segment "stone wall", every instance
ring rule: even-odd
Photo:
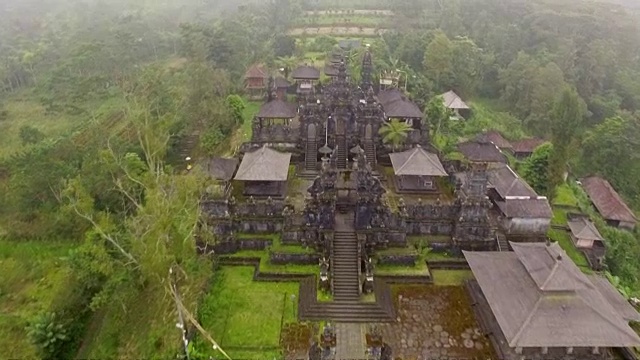
[[[378,258],[378,265],[395,265],[402,266],[413,267],[418,259],[418,254],[405,254],[399,255],[401,254],[394,255],[390,254],[386,254],[380,255],[379,253]]]
[[[270,263],[278,265],[288,264],[305,265],[315,265],[319,264],[319,254],[289,253],[271,252],[270,255]]]

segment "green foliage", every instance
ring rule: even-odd
[[[274,43],[274,52],[275,56],[279,57],[290,56],[294,53],[296,46],[295,39],[290,36],[280,34],[275,37]]]
[[[38,143],[44,139],[44,135],[41,131],[34,127],[27,125],[20,127],[20,137],[23,145],[34,144]]]
[[[225,138],[225,137],[217,126],[213,125],[200,137],[200,146],[204,151],[207,155],[213,155],[218,147]]]
[[[69,339],[68,331],[55,313],[45,313],[40,315],[31,322],[27,330],[29,336],[31,340],[38,349],[42,359],[55,359],[60,357],[61,349]]]
[[[450,125],[450,121],[451,114],[450,110],[445,107],[442,96],[436,96],[431,99],[427,105],[425,111],[425,115],[427,120],[431,125],[431,134],[433,138],[442,132],[446,134],[449,132]]]
[[[545,143],[536,148],[533,153],[522,165],[522,176],[527,182],[538,194],[545,195],[549,195],[549,159],[553,150],[553,145],[550,143]]]
[[[411,131],[411,126],[404,122],[402,122],[396,119],[392,119],[391,121],[387,122],[379,129],[379,133],[383,136],[383,142],[386,144],[391,144],[394,148],[404,143],[404,142],[408,135],[409,131]]]
[[[225,104],[229,110],[234,120],[236,125],[241,125],[244,121],[243,115],[246,105],[243,99],[238,95],[233,94],[228,96],[227,96],[225,100]]]
[[[333,37],[325,35],[322,35],[315,38],[311,44],[308,50],[315,52],[327,52],[333,49],[335,45],[339,42]]]

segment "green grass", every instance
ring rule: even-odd
[[[259,111],[260,107],[262,106],[262,102],[258,101],[251,101],[245,98],[245,108],[243,112],[244,123],[236,131],[233,135],[219,145],[217,147],[215,153],[221,156],[233,156],[237,148],[246,142],[251,140],[252,134],[252,121],[254,117]]]
[[[30,359],[37,358],[36,351],[26,335],[25,329],[31,319],[41,312],[48,312],[64,304],[66,299],[72,296],[74,290],[70,276],[70,269],[63,259],[74,245],[53,241],[43,242],[29,241],[13,242],[5,240],[0,240],[0,316],[0,345],[3,350],[3,358]]]
[[[562,225],[567,225],[567,217],[566,210],[558,208],[554,208],[553,211],[553,216],[551,220],[552,225],[553,224]]]
[[[375,275],[390,276],[415,275],[429,275],[429,269],[424,261],[418,261],[414,267],[401,266],[389,265],[376,265],[374,272]]]
[[[412,248],[403,247],[405,248],[390,248],[382,250],[375,252],[379,255],[417,255],[418,253],[415,249],[411,247]]]
[[[243,250],[234,254],[226,255],[223,257],[240,258],[249,258],[251,257],[260,258],[260,271],[266,273],[291,274],[306,274],[310,275],[315,274],[319,271],[318,265],[295,265],[291,264],[283,265],[278,265],[270,263],[269,259],[269,255],[267,251],[253,250]]]
[[[296,307],[299,285],[295,283],[268,283],[252,282],[253,269],[249,267],[222,267],[214,277],[213,285],[205,297],[199,312],[201,324],[229,355],[234,359],[270,359],[279,354],[279,350],[270,350],[279,346],[281,322],[294,322]],[[195,344],[199,352],[209,355],[220,355],[215,353],[211,346],[198,336]],[[243,347],[262,348],[250,351],[239,349]],[[292,302],[291,295],[296,295],[296,300]]]
[[[456,259],[447,252],[440,252],[426,251],[425,254],[425,259],[428,260],[436,260],[434,261],[443,260],[449,260]]]
[[[555,206],[556,205],[560,205],[578,207],[578,201],[571,188],[568,184],[564,183],[556,189],[556,196],[553,202]]]
[[[435,285],[442,286],[460,286],[464,284],[464,281],[473,278],[473,273],[469,270],[431,270],[431,272]]]
[[[567,254],[573,261],[583,272],[588,273],[592,272],[584,255],[574,245],[572,241],[568,232],[562,230],[550,229],[548,233],[549,238],[554,241],[558,243]]]

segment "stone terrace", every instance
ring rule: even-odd
[[[435,286],[420,287],[413,286],[400,288],[394,291],[399,322],[377,325],[385,342],[392,346],[394,358],[400,358],[404,360],[428,360],[494,359],[495,357],[488,338],[482,334],[475,320],[468,296],[463,287]]]

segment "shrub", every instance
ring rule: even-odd
[[[27,328],[28,335],[33,343],[37,348],[42,359],[52,359],[61,358],[64,347],[70,338],[67,327],[62,323],[57,314],[53,312],[40,314]]]

